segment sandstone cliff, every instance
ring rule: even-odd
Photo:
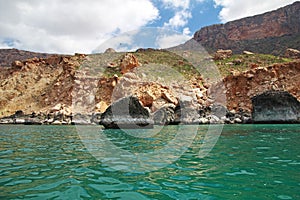
[[[286,48],[300,49],[300,25],[299,21],[300,17],[300,3],[299,1],[292,4],[274,11],[263,14],[232,21],[225,24],[220,24],[204,27],[195,33],[193,39],[201,43],[209,52],[213,52],[219,49],[231,49],[235,53],[240,53],[245,50],[252,51],[258,53],[264,53],[277,55],[284,54]]]

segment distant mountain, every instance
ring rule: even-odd
[[[39,58],[46,58],[51,56],[55,54],[40,53],[27,51],[15,49],[0,49],[0,67],[7,67],[11,66],[11,63],[17,60],[21,61],[32,58],[36,57]]]
[[[204,27],[195,33],[193,39],[199,42],[205,47],[208,52],[213,52],[219,49],[230,49],[235,53],[240,53],[245,50],[260,53],[279,55],[283,55],[286,49],[289,48],[300,49],[300,1],[299,1],[274,11],[269,12],[262,14],[233,21],[224,24],[220,24]]]

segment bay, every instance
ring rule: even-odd
[[[103,130],[96,126],[87,127],[63,126],[39,126],[5,125],[0,126],[0,199],[264,199],[300,199],[300,125],[253,125],[224,125],[221,135],[216,135],[217,142],[205,157],[198,156],[205,141],[205,137],[212,126],[199,126],[195,127],[175,126],[157,127],[157,133],[151,133],[147,138],[147,131],[143,132],[142,137],[138,137],[141,130],[124,131],[120,130]],[[188,131],[196,130],[196,134],[191,143],[185,143],[186,140],[190,140],[188,132],[180,136],[181,143],[176,143],[169,145],[177,136],[179,130]],[[167,146],[171,147],[170,154],[162,154],[158,157],[147,157],[159,151]],[[152,170],[139,170],[139,166],[153,166]],[[136,155],[144,155],[137,160],[133,159]],[[183,151],[179,156],[175,156],[179,149]],[[103,144],[97,147],[89,144]],[[108,149],[107,143],[112,144]],[[126,152],[118,155],[119,151]],[[161,158],[156,160],[152,158]],[[89,138],[93,133],[93,137]]]

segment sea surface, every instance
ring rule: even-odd
[[[181,126],[171,126],[161,127],[156,134],[135,135],[134,133],[143,133],[144,130],[133,130],[133,132],[120,130],[103,130],[96,126],[87,127],[69,126],[41,126],[1,125],[0,130],[0,199],[61,199],[65,200],[88,199],[142,199],[192,199],[227,199],[231,200],[238,199],[260,200],[281,199],[300,199],[300,125],[224,125],[221,135],[209,131],[209,126],[192,127],[197,133],[191,138],[188,133],[179,136],[182,142],[170,145],[180,132],[192,129]],[[215,140],[210,147],[205,146],[205,137],[211,133]],[[172,149],[167,153],[174,151],[174,157],[160,152],[166,146]],[[144,155],[138,161],[133,159],[135,155]],[[204,146],[207,150],[205,155],[199,155]],[[87,136],[91,132],[96,133],[88,141]],[[119,151],[126,152],[126,156],[119,155]],[[160,154],[160,157],[149,157],[156,153]],[[98,143],[102,144],[97,149],[94,145]],[[192,140],[186,144],[185,140]],[[179,150],[175,151],[177,145]],[[97,134],[102,137],[97,138]]]

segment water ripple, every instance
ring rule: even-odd
[[[277,132],[276,126],[262,126],[246,125],[244,126],[224,126],[224,133],[211,153],[205,158],[200,158],[196,156],[202,143],[197,140],[180,159],[162,169],[147,173],[130,173],[116,170],[126,167],[127,163],[111,156],[100,162],[91,156],[82,143],[74,127],[60,126],[0,126],[0,199],[124,199],[202,199],[206,200],[217,199],[248,199],[255,194],[257,199],[265,200],[272,199],[300,199],[299,188],[300,184],[299,173],[300,169],[299,126],[278,126],[283,129]],[[148,138],[144,141],[136,140],[117,130],[107,131],[113,142],[127,149],[150,151],[154,148],[159,148],[167,141],[163,134],[153,138]],[[174,131],[174,127],[166,127],[163,131]],[[154,160],[150,160],[150,162],[161,164]],[[108,164],[116,166],[114,170]],[[199,134],[203,134],[199,128]]]

